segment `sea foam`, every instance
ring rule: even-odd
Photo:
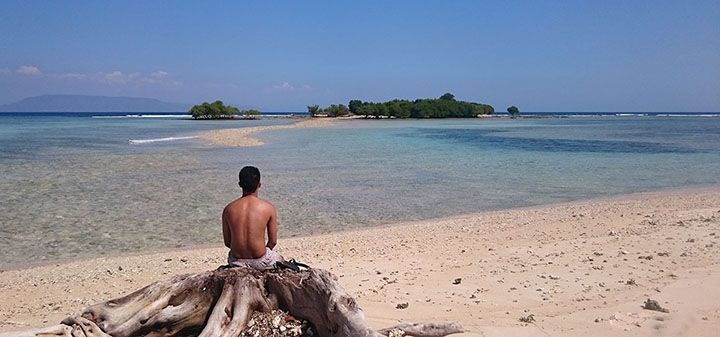
[[[181,137],[170,137],[151,139],[136,139],[138,140],[133,139],[129,140],[129,143],[134,145],[141,144],[160,142],[164,142],[180,140],[184,140],[198,138],[198,136],[185,136]]]

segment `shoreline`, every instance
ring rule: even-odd
[[[570,205],[597,202],[617,202],[645,197],[658,197],[666,194],[689,193],[705,193],[715,191],[720,191],[720,184],[706,184],[700,185],[677,187],[670,187],[651,191],[637,192],[613,195],[592,197],[562,202],[494,209],[477,212],[456,214],[448,216],[416,220],[399,220],[380,225],[376,225],[368,227],[343,229],[339,228],[327,233],[302,234],[289,237],[285,239],[307,239],[332,234],[350,234],[375,229],[383,229],[406,226],[416,223],[449,221],[477,217],[493,213],[524,210],[529,211],[546,208],[566,206]],[[74,262],[91,261],[98,259],[106,259],[143,256],[147,255],[180,253],[190,251],[224,248],[218,239],[218,243],[196,244],[183,247],[170,247],[122,253],[114,256],[103,256],[80,258],[63,258],[58,260],[10,265],[0,268],[0,273],[8,271],[19,271],[56,265],[54,266],[69,264]]]
[[[660,330],[671,333],[693,321],[689,335],[709,336],[720,327],[720,305],[711,301],[720,291],[715,285],[720,278],[720,186],[704,186],[698,188],[636,193],[549,205],[514,208],[302,237],[280,238],[278,248],[281,254],[336,273],[343,287],[357,298],[372,326],[379,327],[402,321],[450,320],[461,323],[468,331],[464,336],[588,335],[651,336]],[[0,296],[6,299],[0,306],[0,332],[50,325],[89,304],[111,299],[173,275],[213,269],[224,262],[226,248],[215,246],[84,260],[0,272]],[[639,308],[645,297],[654,298],[672,311],[668,315]],[[518,323],[518,317],[533,313],[536,322],[532,324]],[[408,309],[395,309],[397,303],[409,303]],[[454,284],[454,278],[461,278],[462,283]],[[626,285],[631,280],[637,285]]]

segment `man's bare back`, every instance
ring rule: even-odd
[[[231,254],[236,258],[241,259],[255,259],[263,257],[266,252],[265,246],[273,250],[277,242],[277,217],[275,207],[268,202],[261,199],[256,195],[257,191],[254,193],[244,195],[240,198],[232,202],[225,207],[222,217],[223,223],[223,233],[225,245],[231,250]],[[268,237],[267,242],[265,242],[265,231]]]
[[[222,218],[224,243],[231,250],[228,254],[228,265],[247,267],[262,270],[272,269],[276,263],[283,260],[282,256],[273,250],[277,242],[277,214],[274,206],[258,197],[258,192],[261,186],[260,179],[260,172],[256,167],[246,166],[239,173],[239,185],[243,191],[243,195],[226,206],[223,211]],[[267,231],[267,242],[265,242],[265,235]]]

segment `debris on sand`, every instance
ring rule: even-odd
[[[637,285],[637,284],[635,280],[634,279],[630,279],[626,281],[626,285],[638,286]]]
[[[533,314],[528,314],[530,315],[520,317],[519,320],[520,322],[527,323],[531,323],[535,321],[534,316]]]
[[[396,305],[396,309],[404,309],[408,308],[409,304],[406,302],[402,303],[400,303]]]
[[[279,310],[274,310],[270,312],[265,312],[255,311],[248,322],[246,327],[239,335],[245,337],[267,336],[268,337],[313,337],[317,335],[314,331],[309,322],[303,321],[299,321]]]
[[[405,336],[405,332],[403,330],[399,329],[396,328],[389,331],[387,336],[390,337],[403,337]]]
[[[452,283],[452,284],[457,285],[461,283],[462,282],[462,278],[455,278]]]
[[[657,311],[666,313],[670,313],[668,309],[664,308],[656,301],[648,298],[644,303],[642,307],[643,309]]]

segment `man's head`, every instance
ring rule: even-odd
[[[260,173],[257,167],[249,166],[245,166],[240,170],[239,175],[239,185],[242,189],[244,194],[250,193],[254,193],[260,186]]]

